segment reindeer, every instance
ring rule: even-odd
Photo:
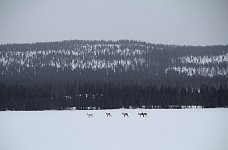
[[[112,117],[111,113],[106,113],[107,117]]]
[[[147,113],[144,113],[142,112],[137,114],[140,116],[141,118],[141,116],[146,117],[147,117]]]
[[[125,119],[125,116],[129,117],[128,113],[123,113],[125,112],[122,113]]]
[[[89,118],[94,116],[92,115],[94,114],[91,114],[87,113],[87,115]]]

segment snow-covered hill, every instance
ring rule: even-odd
[[[149,150],[153,149],[158,150],[227,150],[228,146],[227,142],[228,136],[228,110],[220,108],[221,109],[193,109],[175,110],[171,109],[167,110],[145,110],[137,109],[125,110],[121,109],[113,110],[94,110],[88,111],[82,110],[60,111],[48,111],[20,112],[10,111],[0,112],[0,149],[5,150],[59,150],[66,149],[89,150]],[[136,114],[142,111],[148,113],[148,117],[140,117]],[[124,118],[122,112],[129,112],[129,118]],[[113,116],[107,119],[105,112],[110,112]],[[92,118],[88,118],[86,113],[91,113],[95,116]]]
[[[124,40],[120,41],[78,41],[73,41],[54,42],[46,43],[24,44],[18,44],[0,45],[0,75],[9,74],[22,74],[20,73],[26,70],[30,70],[30,74],[35,74],[39,73],[39,70],[43,68],[51,68],[57,70],[65,70],[69,69],[73,71],[80,69],[87,69],[95,71],[104,69],[110,71],[107,72],[124,72],[129,71],[146,72],[153,76],[165,74],[170,71],[177,72],[181,74],[185,74],[189,76],[196,75],[213,77],[214,76],[228,76],[228,46],[219,46],[197,47],[189,46],[159,45],[144,42]]]

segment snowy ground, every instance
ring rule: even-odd
[[[228,109],[224,109],[196,109],[174,110],[142,110],[148,113],[149,117],[141,118],[136,114],[141,111],[140,109],[132,110],[106,110],[88,111],[84,110],[62,111],[48,111],[26,112],[0,112],[0,150],[228,150]],[[128,112],[130,116],[129,118],[123,118],[121,113],[124,111]],[[105,116],[105,112],[111,112],[113,118],[108,118]],[[93,118],[87,118],[86,112],[95,114]]]

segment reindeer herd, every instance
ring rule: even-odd
[[[137,114],[141,117],[147,117],[148,115],[146,114],[148,113],[142,112]],[[129,117],[129,114],[125,112],[122,113],[122,114],[124,118],[127,117]],[[87,115],[90,119],[90,117],[94,117],[95,116],[91,113],[87,113]],[[109,113],[106,112],[106,117],[112,117],[111,113],[107,112]]]

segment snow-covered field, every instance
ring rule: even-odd
[[[83,110],[59,111],[50,111],[16,112],[12,111],[0,112],[0,150],[228,150],[228,109],[219,108],[221,109],[195,109],[173,110],[142,110],[148,113],[148,117],[141,118],[136,114],[142,109],[126,110],[121,109],[115,110],[93,110],[89,111]],[[122,114],[123,111],[128,112],[130,117],[125,119]],[[94,113],[94,118],[88,118],[86,113]],[[112,118],[107,118],[105,112],[109,112],[112,114]]]

